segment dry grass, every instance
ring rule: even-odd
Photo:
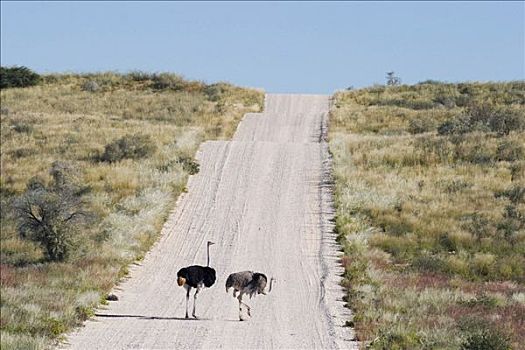
[[[127,265],[144,254],[157,238],[161,227],[180,193],[184,191],[188,175],[195,170],[188,167],[200,143],[210,139],[228,139],[245,113],[262,109],[264,94],[259,91],[238,88],[225,83],[209,85],[199,82],[191,82],[170,74],[154,75],[142,73],[121,74],[103,73],[88,75],[46,75],[42,84],[30,88],[2,90],[1,141],[1,288],[1,326],[2,349],[41,349],[92,314],[93,307],[104,301],[105,294],[127,271]],[[57,263],[46,262],[40,246],[18,236],[16,220],[11,209],[13,199],[23,193],[30,179],[36,176],[50,182],[49,170],[55,160],[66,161],[79,171],[82,182],[89,188],[85,198],[95,219],[76,239],[76,248],[68,261]],[[100,161],[106,145],[124,136],[133,134],[148,135],[154,142],[155,152],[146,158],[126,159],[112,163]]]
[[[330,142],[336,180],[337,230],[347,253],[343,261],[346,267],[345,284],[349,291],[348,303],[355,313],[354,323],[358,338],[373,348],[421,348],[458,349],[473,339],[487,341],[479,333],[486,332],[503,344],[518,348],[525,342],[521,331],[525,323],[522,298],[525,287],[525,156],[525,82],[486,84],[424,84],[393,88],[377,87],[336,94],[331,119]],[[463,120],[464,116],[483,122],[466,122],[464,132],[438,134],[441,126],[450,121]],[[497,122],[502,119],[516,126],[509,132],[499,127]],[[481,106],[487,110],[487,116],[478,112]]]

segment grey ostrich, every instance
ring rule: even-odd
[[[233,288],[233,297],[238,299],[239,303],[239,317],[240,321],[243,321],[242,314],[242,305],[246,306],[248,316],[251,316],[251,310],[250,306],[243,302],[242,298],[245,293],[251,297],[255,295],[260,294],[266,295],[265,288],[267,284],[267,278],[265,274],[249,271],[242,271],[244,272],[231,273],[227,279],[225,287],[227,293],[232,286]],[[273,276],[270,280],[270,284],[268,292],[271,292],[274,279]],[[239,292],[238,296],[235,294]]]
[[[188,307],[191,288],[196,288],[196,291],[194,295],[194,302],[192,316],[196,319],[196,304],[197,294],[205,287],[210,287],[215,283],[216,277],[216,271],[212,268],[209,267],[210,262],[209,247],[215,243],[208,241],[207,244],[207,266],[192,265],[181,269],[177,272],[177,282],[179,286],[183,286],[186,290],[186,311],[185,318],[188,318]]]

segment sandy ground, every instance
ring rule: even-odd
[[[64,349],[316,349],[356,348],[351,329],[342,325],[350,316],[342,301],[343,292],[338,283],[342,269],[337,263],[338,249],[332,229],[333,210],[331,201],[328,150],[324,140],[329,104],[328,96],[306,95],[267,95],[265,113],[247,114],[241,123],[232,141],[214,141],[204,143],[197,154],[200,172],[190,178],[187,193],[180,198],[175,209],[166,223],[160,239],[141,264],[132,267],[130,277],[114,290],[119,300],[99,309],[95,318],[86,322],[85,326],[69,335]],[[198,320],[185,319],[185,290],[176,284],[176,273],[182,267],[195,264],[206,265],[206,243],[209,239],[217,244],[211,246],[211,266],[218,272],[215,285],[202,291],[197,301]],[[243,299],[252,307],[252,317],[243,323],[238,320],[238,303],[231,293],[226,294],[224,284],[230,273],[244,270],[258,271],[278,279],[271,293]]]

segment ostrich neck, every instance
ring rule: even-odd
[[[272,285],[274,280],[272,277],[270,280],[270,284],[268,292],[271,292],[272,288]]]
[[[207,245],[207,265],[209,268],[210,262],[209,247],[209,245]]]

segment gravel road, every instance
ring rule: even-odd
[[[264,113],[246,114],[232,141],[214,141],[203,143],[197,155],[201,171],[190,178],[187,193],[181,197],[165,225],[160,239],[139,265],[132,266],[130,276],[114,290],[120,301],[111,302],[97,311],[97,316],[86,322],[85,326],[69,335],[64,348],[73,349],[348,349],[357,348],[351,329],[342,326],[350,315],[342,300],[343,292],[338,283],[342,271],[337,262],[338,251],[330,220],[333,216],[330,190],[328,149],[324,141],[329,103],[329,96],[307,95],[267,95]],[[197,314],[201,319],[185,319],[185,290],[177,285],[176,273],[182,267],[195,264],[206,265],[206,243],[209,239],[216,243],[210,248],[211,266],[218,272],[215,285],[202,291],[197,301]],[[277,280],[271,293],[243,299],[252,307],[252,317],[243,323],[238,320],[238,303],[231,293],[226,294],[224,284],[229,273],[245,270],[259,271]],[[190,297],[190,313],[193,301]]]

